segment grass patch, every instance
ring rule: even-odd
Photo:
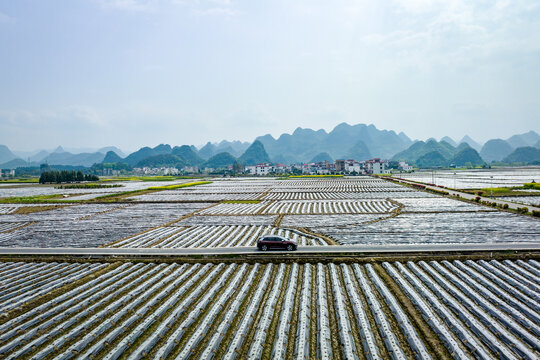
[[[0,183],[39,183],[39,178],[20,178],[18,179],[0,180]]]
[[[53,195],[41,195],[21,197],[12,197],[0,199],[0,203],[48,203],[52,202],[56,203],[59,199],[63,199],[63,195],[59,194],[55,194]]]
[[[116,193],[100,196],[90,200],[88,201],[109,201],[113,202],[129,196],[132,196],[140,194],[148,193],[149,191],[145,189],[143,190],[135,190]]]
[[[67,205],[46,205],[42,206],[29,206],[19,207],[16,211],[15,209],[14,214],[29,214],[33,213],[40,212],[57,209],[58,209],[63,207]]]
[[[213,183],[210,181],[198,181],[200,182],[195,182],[180,184],[169,185],[165,186],[153,187],[148,188],[147,190],[170,190],[188,187],[207,184]]]
[[[539,190],[540,192],[540,183],[525,183],[523,186],[524,189],[530,189]]]
[[[530,189],[538,189],[539,193],[536,193],[528,191],[519,191],[525,189],[529,189],[525,187],[493,187],[493,196],[499,197],[502,196],[529,196],[540,195],[540,188],[536,187],[531,187]],[[491,196],[491,188],[484,188],[480,189],[473,189],[461,190],[471,194],[475,194],[479,196],[483,196],[487,197]]]
[[[152,187],[145,189],[128,191],[117,193],[105,195],[95,198],[91,201],[102,201],[113,202],[117,201],[122,200],[127,197],[131,197],[136,195],[140,195],[165,190],[169,190],[188,187],[193,186],[207,184],[212,182],[209,181],[203,181],[199,182],[196,182],[181,184],[170,185],[166,186]]]
[[[224,200],[220,203],[235,204],[257,204],[261,202],[261,200]]]

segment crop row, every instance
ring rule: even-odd
[[[0,314],[4,313],[27,303],[50,291],[80,279],[105,266],[102,264],[89,264],[75,263],[71,264],[63,263],[29,263],[18,262],[14,263],[0,263]]]
[[[163,203],[159,204],[145,203],[137,203],[126,207],[126,204],[83,204],[63,207],[58,209],[22,215],[3,215],[4,220],[18,222],[33,222],[30,225],[0,236],[0,246],[25,247],[97,247],[176,220],[185,215],[210,205],[206,203]]]
[[[0,223],[0,233],[10,232],[11,231],[15,229],[25,225],[29,223],[25,222],[7,222],[5,223]]]
[[[124,264],[74,289],[0,325],[0,354],[7,359],[53,357],[57,359],[82,358],[126,359],[152,358],[161,359],[216,358],[231,359],[252,358],[281,359],[294,357],[299,359],[322,358],[377,358],[381,355],[404,351],[409,354],[413,351],[403,337],[394,333],[394,319],[381,309],[386,306],[379,296],[373,282],[379,279],[372,269],[358,265],[283,264],[229,264],[207,265]],[[423,343],[414,329],[409,327],[407,338],[417,341],[423,349]],[[409,322],[406,314],[400,321]]]
[[[0,215],[4,215],[13,214],[18,209],[22,207],[43,206],[43,204],[1,204],[0,207]],[[57,204],[46,204],[49,205],[59,205]]]
[[[409,192],[413,192],[414,190],[398,185],[391,184],[387,182],[378,186],[350,185],[341,185],[327,186],[321,185],[317,186],[295,187],[284,187],[280,186],[272,187],[271,192],[277,192],[275,193],[284,192],[336,192],[340,193],[345,192],[370,193],[387,192],[401,192],[405,191]]]
[[[208,225],[200,225],[202,226],[170,227],[160,227],[138,235],[125,239],[109,246],[116,247],[134,247],[177,248],[226,247],[237,246],[255,246],[257,239],[263,235],[272,234],[282,235],[288,238],[296,240],[300,246],[313,245],[328,245],[323,239],[305,234],[299,232],[295,230],[282,229],[270,226],[240,225],[220,225],[216,226]]]
[[[314,201],[307,200],[291,201],[286,200],[273,202],[263,201],[259,203],[247,203],[243,204],[235,203],[224,203],[202,210],[197,214],[204,215],[249,215],[262,214],[267,215],[294,214],[351,214],[374,213],[389,213],[398,207],[396,205],[386,200],[370,200],[366,201],[354,200],[347,201],[343,200],[333,201],[326,201],[322,200]]]
[[[10,214],[14,212],[18,209],[18,206],[5,205],[1,205],[0,208],[0,214]]]
[[[240,359],[248,358],[281,359],[287,358],[306,359],[414,358],[432,360],[436,337],[446,349],[435,350],[459,359],[477,358],[537,359],[539,354],[538,278],[540,267],[538,262],[455,261],[451,262],[385,263],[381,266],[369,264],[231,264],[131,264],[114,265],[77,287],[45,301],[25,312],[0,320],[0,356],[7,359],[23,358],[42,359],[98,358],[111,359],[169,358]],[[397,288],[409,297],[415,309],[404,306]],[[20,265],[2,264],[3,273]],[[419,321],[425,321],[429,326],[419,330]]]
[[[469,260],[464,262],[409,262],[405,265],[400,263],[384,263],[383,267],[409,297],[436,334],[455,358],[468,358],[473,357],[485,359],[495,358],[508,359],[538,359],[540,348],[539,298],[540,294],[540,267],[536,261],[525,262],[521,261],[512,262],[484,261],[473,262]]]
[[[261,212],[264,214],[347,214],[370,213],[387,213],[393,211],[398,206],[386,200],[354,201],[345,201],[341,200],[339,201],[277,201],[272,203]]]
[[[218,193],[188,191],[177,191],[174,190],[170,191],[165,191],[141,195],[131,198],[138,201],[207,201],[230,200],[257,200],[264,192],[234,193],[228,193],[224,192]]]
[[[395,192],[391,194],[384,192],[317,192],[296,191],[292,192],[270,192],[262,196],[262,200],[337,200],[360,199],[375,199],[391,197],[411,197],[415,196],[416,192],[406,191]]]
[[[211,184],[203,185],[196,188],[174,190],[177,193],[260,193],[267,191],[276,192],[371,192],[413,191],[405,187],[382,180],[365,177],[360,177],[353,179],[317,179],[295,180],[263,180],[259,179],[249,180],[237,180],[215,181]]]

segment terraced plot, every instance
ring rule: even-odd
[[[21,229],[5,234],[0,234],[0,246],[45,247],[95,247],[106,244],[179,219],[183,216],[210,205],[206,203],[184,203],[146,204],[88,204],[65,207],[61,209],[23,215],[4,215],[0,216],[1,223],[8,223],[32,222],[32,224]]]
[[[30,185],[13,184],[8,187],[0,188],[0,197],[25,197],[41,195],[64,195],[62,194],[76,195],[91,194],[86,198],[92,198],[100,196],[122,192],[146,189],[149,187],[175,185],[194,181],[191,179],[179,179],[172,181],[128,181],[108,182],[107,185],[121,185],[117,187],[105,188],[88,188],[84,189],[66,188],[60,188],[56,185],[28,184]]]
[[[215,193],[188,191],[173,191],[165,191],[147,194],[131,197],[131,199],[138,201],[161,202],[169,202],[180,201],[184,202],[191,201],[210,201],[233,200],[257,200],[264,192],[250,193]]]
[[[33,207],[37,206],[39,207],[45,205],[43,204],[0,204],[0,215],[5,215],[12,214],[18,210],[20,208],[29,207]],[[47,206],[60,205],[66,205],[64,204],[56,204],[48,203]]]
[[[261,197],[262,200],[345,200],[368,199],[385,199],[389,197],[395,198],[424,197],[428,197],[431,195],[413,191],[392,191],[390,195],[388,192],[321,192],[309,191],[305,187],[304,189],[292,192],[269,192]]]
[[[107,359],[164,358],[277,359],[291,358],[304,359],[417,358],[421,359],[450,358],[485,358],[536,359],[540,354],[539,326],[540,262],[519,261],[472,261],[365,264],[306,263],[302,264],[149,264],[135,263],[111,264],[106,270],[101,263],[93,265],[99,273],[67,291],[11,312],[0,320],[0,356],[7,359],[32,358],[100,358]],[[2,263],[0,273],[21,280],[21,271],[25,268],[38,274],[37,264]],[[69,264],[48,264],[52,271],[67,268]]]
[[[399,202],[404,205],[403,212],[466,212],[489,211],[498,211],[495,209],[464,202],[457,200],[441,197],[423,197],[421,198],[400,198]]]
[[[308,189],[308,191],[317,192],[380,192],[403,191],[410,190],[385,181],[368,177],[357,177],[353,178],[321,179],[286,180],[281,181],[273,186],[271,192],[294,192]]]
[[[209,246],[227,246],[252,244],[251,232],[254,226],[269,226],[302,228],[333,239],[341,244],[461,243],[535,241],[540,235],[540,224],[533,219],[501,212],[494,208],[481,206],[415,190],[383,180],[369,177],[350,178],[262,179],[215,179],[212,183],[193,187],[162,191],[126,199],[124,203],[84,204],[71,205],[52,210],[26,214],[0,214],[0,246],[81,247],[101,246],[134,236],[150,229],[168,226],[189,226],[194,230],[177,244],[199,244],[197,239],[187,239],[203,226],[211,226]],[[226,232],[233,226],[234,237],[240,234],[241,240],[218,239],[220,231]],[[21,206],[39,206],[43,204],[3,204],[5,213]],[[149,237],[142,246],[151,246],[160,238]],[[29,226],[19,228],[23,223]]]
[[[294,214],[351,214],[374,213],[388,213],[398,208],[396,204],[386,200],[359,201],[349,200],[351,201],[338,200],[336,201],[276,201],[272,202],[266,201],[262,201],[258,203],[239,204],[235,203],[225,203],[200,211],[199,214],[204,215],[232,215],[265,214],[269,215]]]
[[[168,248],[197,248],[216,247],[249,246],[254,247],[258,238],[264,235],[271,234],[281,235],[297,241],[300,246],[323,245],[328,245],[326,241],[321,238],[308,235],[296,230],[290,230],[268,226],[238,225],[203,225],[199,226],[175,227],[160,227],[144,233],[120,241],[107,246],[108,247],[127,247],[132,248],[145,247]]]
[[[330,237],[342,244],[394,244],[461,243],[489,243],[512,242],[537,242],[540,235],[540,222],[536,219],[503,212],[457,212],[419,213],[404,213],[394,217],[389,217],[383,221],[377,221],[360,224],[351,222],[347,224],[336,224],[321,221],[320,225],[314,224],[310,227],[313,231]],[[289,226],[295,226],[285,217],[283,224]]]
[[[535,206],[540,207],[540,196],[521,196],[515,197],[517,196],[513,196],[509,197],[498,197],[497,199],[518,203],[526,205],[531,205]]]

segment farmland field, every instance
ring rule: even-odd
[[[525,183],[536,182],[540,182],[540,167],[534,167],[515,168],[500,168],[476,170],[458,170],[454,171],[450,170],[421,171],[408,174],[395,174],[394,176],[415,181],[434,184],[457,189],[469,189],[488,188],[492,185],[495,187],[508,187],[521,186]]]
[[[0,203],[0,246],[77,247],[213,247],[254,246],[257,238],[265,234],[281,234],[297,239],[301,246],[323,246],[329,244],[381,244],[536,242],[540,236],[540,223],[536,219],[499,211],[493,208],[434,195],[383,180],[369,177],[293,179],[282,180],[265,178],[213,179],[211,183],[191,187],[135,194],[115,202],[77,202],[35,213],[31,208],[41,204]],[[114,191],[130,189],[145,189],[140,186],[166,185],[170,182],[120,182],[126,187],[94,190]],[[8,197],[11,190],[24,191],[29,195],[52,187],[26,185],[15,189],[0,189],[0,197]],[[93,197],[98,193],[91,192],[88,196]]]
[[[526,205],[533,205],[539,207],[540,207],[540,196],[523,196],[515,197],[517,196],[513,196],[511,197],[498,197],[498,199],[503,200],[505,200]]]
[[[40,263],[8,262],[0,263],[2,293],[0,313],[0,354],[4,359],[38,358],[89,358],[118,359],[146,358],[301,359],[421,358],[492,358],[535,359],[540,355],[540,303],[540,264],[536,261],[480,261],[387,262],[362,264],[353,262],[343,263],[194,264],[114,263]],[[43,288],[43,278],[54,278],[59,286]]]
[[[0,260],[0,359],[194,359],[471,359],[538,359],[540,355],[540,264],[535,255],[495,259],[424,258],[407,258],[397,261],[326,257],[321,253],[299,261],[285,253],[260,254],[251,258],[231,257],[226,260],[194,258],[187,260],[157,258],[141,261],[130,258],[87,261],[73,258],[22,260],[18,257]],[[0,247],[82,247],[133,248],[144,254],[145,248],[184,249],[255,247],[257,238],[265,234],[278,234],[297,241],[299,247],[318,250],[329,245],[354,245],[494,243],[507,242],[537,243],[540,236],[540,222],[535,218],[419,191],[381,179],[358,177],[310,179],[213,179],[211,183],[186,188],[140,193],[110,202],[81,201],[73,203],[35,204],[4,203],[0,205]]]

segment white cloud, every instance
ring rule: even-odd
[[[239,12],[231,0],[172,0],[173,4],[181,5],[189,9],[193,15],[198,16],[225,16],[227,17],[237,15]]]
[[[154,10],[157,2],[156,0],[100,0],[101,5],[105,8],[118,10],[131,11],[141,12],[150,11]]]
[[[200,16],[210,16],[214,15],[221,16],[233,16],[238,14],[238,11],[229,8],[217,7],[213,7],[215,8],[201,9],[195,9],[193,10],[193,14]]]

